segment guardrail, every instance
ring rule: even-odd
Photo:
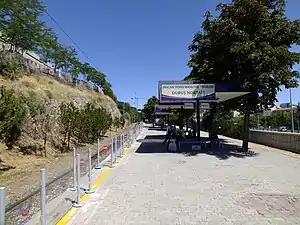
[[[88,154],[81,156],[74,147],[73,154],[73,168],[54,179],[47,182],[46,170],[41,168],[41,182],[40,187],[21,199],[11,204],[9,203],[5,204],[5,187],[0,187],[0,225],[9,225],[11,224],[16,225],[27,224],[32,219],[33,215],[39,213],[40,215],[40,224],[46,225],[47,221],[46,217],[47,205],[49,202],[67,190],[71,192],[76,192],[76,198],[72,200],[73,204],[73,207],[80,207],[81,205],[80,200],[81,192],[84,176],[88,175],[87,188],[83,188],[86,194],[90,194],[95,193],[91,186],[92,169],[101,170],[105,159],[109,163],[108,167],[113,167],[117,160],[117,158],[121,158],[124,153],[124,148],[128,148],[131,147],[135,140],[142,130],[143,124],[138,122],[133,128],[123,131],[120,135],[112,137],[111,141],[107,144],[100,146],[100,142],[98,138],[97,151],[96,155],[92,155],[92,150],[89,149]]]

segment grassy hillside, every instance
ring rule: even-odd
[[[3,86],[7,89],[11,89],[15,91],[15,96],[24,96],[32,101],[28,107],[29,111],[40,105],[45,105],[45,112],[39,115],[34,117],[27,115],[21,125],[21,134],[10,150],[4,142],[0,142],[0,184],[8,184],[12,178],[17,179],[21,178],[25,173],[29,173],[37,168],[46,167],[49,165],[57,162],[59,158],[69,153],[66,151],[65,146],[62,146],[63,140],[62,130],[59,124],[59,105],[63,102],[73,102],[76,106],[81,107],[87,103],[92,102],[96,105],[104,108],[111,113],[113,119],[121,116],[120,112],[116,104],[112,99],[105,95],[94,91],[83,88],[72,87],[71,85],[64,84],[59,82],[52,77],[39,75],[23,76],[16,80],[11,80],[0,76],[0,87]],[[110,136],[110,132],[114,132],[116,128],[109,130],[107,135]],[[47,133],[47,139],[45,145],[45,133]],[[47,121],[48,127],[45,124]]]

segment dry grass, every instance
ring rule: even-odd
[[[28,97],[43,101],[51,99],[56,106],[63,101],[72,101],[78,105],[82,105],[90,101],[96,101],[97,103],[111,112],[113,117],[119,117],[120,113],[115,102],[108,97],[91,90],[74,88],[74,87],[59,82],[52,77],[37,75],[31,75],[27,76],[24,76],[17,80],[11,81],[0,76],[0,85],[14,90],[18,93]],[[32,173],[38,171],[42,168],[48,168],[60,162],[61,159],[64,155],[49,146],[47,148],[47,157],[43,157],[38,154],[34,155],[25,155],[16,150],[12,151],[7,151],[4,144],[0,143],[0,161],[4,162],[9,165],[16,168],[3,172],[0,171],[0,184],[12,188],[17,187],[18,183],[27,177]],[[108,132],[108,136],[115,135],[115,132]],[[27,138],[24,142],[29,140]],[[34,141],[40,141],[39,139]],[[67,156],[70,153],[66,153]]]
[[[51,165],[54,160],[54,158],[50,156],[51,157],[42,157],[34,155],[22,155],[21,153],[14,151],[3,151],[0,155],[1,159],[4,161],[8,164],[15,167],[15,168],[1,173],[0,176],[0,184],[7,187],[11,185],[13,183],[17,181],[21,181],[24,179],[33,172],[37,171],[42,168],[49,167],[47,166]]]
[[[86,99],[95,98],[99,97],[99,93],[87,90],[81,90],[61,83],[51,77],[36,75],[31,75],[29,76],[22,76],[19,80],[13,81],[5,79],[2,77],[0,77],[0,85],[2,85],[15,90],[20,93],[25,94],[25,95],[29,93],[33,92],[42,99],[47,99],[50,92],[54,99],[67,101],[76,98],[81,98]]]

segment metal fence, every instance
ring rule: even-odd
[[[47,203],[54,199],[68,190],[69,191],[75,193],[76,198],[72,199],[73,207],[81,207],[80,198],[83,193],[92,194],[94,191],[91,186],[92,176],[95,172],[100,170],[104,167],[113,167],[118,160],[118,159],[123,157],[125,148],[131,148],[143,127],[142,123],[138,123],[133,128],[125,130],[119,135],[112,137],[110,141],[101,145],[98,138],[97,151],[93,156],[91,148],[87,153],[81,154],[74,147],[73,154],[73,168],[65,173],[52,180],[47,180],[46,170],[42,168],[41,172],[40,187],[21,199],[13,203],[5,201],[5,187],[0,187],[0,225],[16,225],[27,224],[32,219],[34,215],[39,215],[40,219],[40,224],[45,225],[47,222],[46,212],[47,208]]]

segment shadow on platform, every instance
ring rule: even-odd
[[[163,131],[166,131],[168,129],[164,127],[162,130],[161,127],[148,127],[148,130]]]
[[[186,157],[195,156],[201,154],[211,155],[221,160],[225,160],[231,157],[240,158],[250,157],[254,157],[259,155],[259,153],[253,151],[243,152],[241,147],[237,145],[233,144],[227,142],[227,140],[220,139],[223,143],[223,144],[222,148],[218,149],[219,148],[207,148],[195,151],[193,150],[186,150],[179,152],[169,152],[166,150],[166,146],[163,142],[166,136],[162,135],[149,135],[144,138],[146,139],[140,139],[136,141],[141,142],[141,144],[137,150],[136,153],[141,154],[153,154],[157,153],[176,154],[182,154],[186,156]],[[206,138],[202,138],[201,140],[205,139]]]

